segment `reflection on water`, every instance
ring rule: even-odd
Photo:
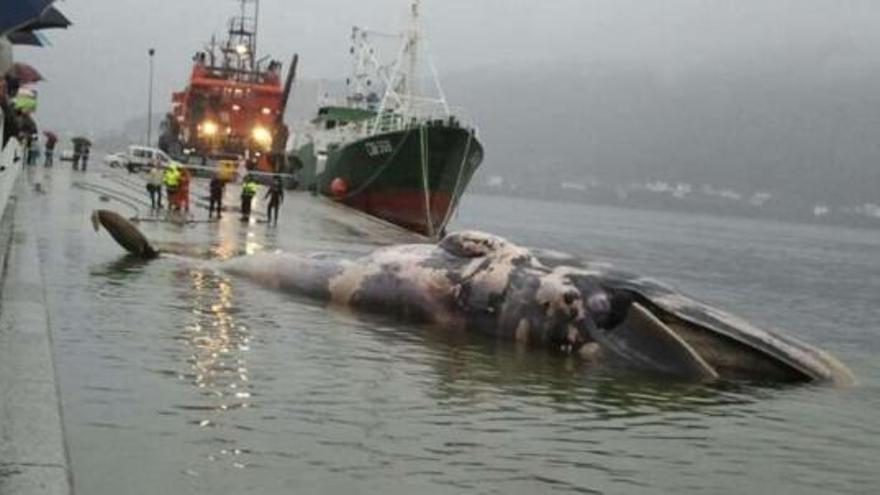
[[[530,203],[528,208],[485,197],[462,213],[461,226],[481,227],[524,241],[597,256],[671,282],[722,306],[796,331],[797,335],[828,348],[853,367],[863,385],[854,389],[678,384],[620,370],[592,368],[582,361],[545,352],[528,352],[487,339],[330,310],[319,304],[272,292],[214,270],[215,261],[259,250],[362,252],[391,237],[375,230],[365,234],[337,221],[323,221],[306,196],[289,195],[277,229],[260,224],[242,225],[235,219],[183,228],[154,222],[141,225],[149,237],[199,258],[193,262],[169,255],[146,264],[123,256],[111,240],[91,232],[87,212],[102,203],[82,190],[69,189],[69,174],[53,177],[50,194],[24,197],[22,207],[39,227],[41,258],[47,278],[67,435],[78,494],[205,493],[740,493],[870,493],[878,484],[880,377],[875,333],[880,274],[876,256],[880,235],[858,234],[842,241],[837,232],[683,217],[585,208],[576,215],[554,216],[553,204]]]
[[[100,265],[90,272],[95,276],[106,277],[111,280],[128,281],[134,282],[132,279],[141,274],[150,261],[133,255],[122,255],[117,260]]]
[[[181,339],[187,347],[188,354],[184,376],[199,390],[200,402],[197,406],[178,406],[184,409],[196,410],[201,416],[189,421],[201,428],[211,428],[222,422],[235,422],[229,415],[237,410],[250,408],[253,392],[248,367],[248,353],[250,349],[250,331],[246,325],[237,321],[232,311],[234,296],[232,285],[228,279],[212,271],[189,269],[179,271],[179,276],[189,278],[191,290],[180,292],[179,297],[191,304],[190,316],[181,330]],[[242,454],[242,448],[228,445],[208,455],[210,460],[221,460],[228,457],[236,458]],[[240,459],[231,460],[233,467],[245,467]]]
[[[634,370],[598,367],[575,356],[561,355],[555,352],[522,348],[508,342],[498,342],[484,336],[445,332],[429,326],[399,325],[381,317],[349,314],[355,325],[362,329],[363,335],[399,359],[407,359],[407,351],[414,345],[422,365],[427,365],[434,380],[427,392],[431,398],[441,404],[473,405],[495,402],[501,397],[539,397],[543,405],[559,412],[578,413],[583,420],[600,419],[607,417],[631,417],[676,411],[692,411],[718,407],[714,415],[738,414],[759,399],[773,396],[775,392],[794,386],[764,384],[752,386],[744,383],[723,382],[710,385],[680,382]]]

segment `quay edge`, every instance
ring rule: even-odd
[[[0,493],[7,495],[43,494],[64,495],[74,492],[63,428],[61,405],[52,346],[52,335],[36,238],[25,223],[17,221],[16,197],[27,193],[22,178],[22,149],[13,137],[0,152],[0,268],[0,403]]]

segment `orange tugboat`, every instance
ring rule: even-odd
[[[259,169],[267,172],[276,171],[280,165],[274,158],[280,156],[287,139],[287,130],[282,120],[295,74],[297,57],[294,56],[284,87],[281,80],[282,65],[280,61],[257,57],[257,36],[259,0],[240,0],[240,14],[230,18],[226,39],[218,44],[214,39],[204,50],[194,54],[192,68],[187,88],[172,95],[172,110],[163,124],[159,147],[171,155],[184,161],[206,163],[218,159],[243,158]]]

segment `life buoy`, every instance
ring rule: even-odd
[[[331,181],[330,186],[330,191],[333,196],[338,199],[342,198],[346,194],[347,190],[347,184],[344,179],[337,177]]]

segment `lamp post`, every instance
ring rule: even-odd
[[[146,138],[146,146],[151,146],[152,117],[152,109],[153,87],[154,61],[155,49],[151,47],[148,51],[149,59],[149,79],[148,102],[148,116]]]

